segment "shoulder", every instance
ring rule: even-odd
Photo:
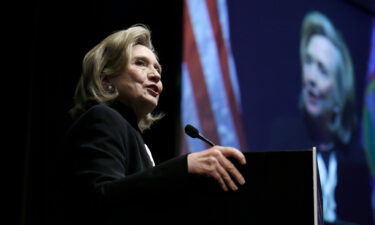
[[[88,109],[79,119],[87,117],[100,118],[107,119],[111,119],[118,120],[123,119],[121,115],[117,111],[110,107],[104,104],[98,104]]]
[[[355,138],[353,138],[349,143],[345,145],[341,144],[338,144],[336,151],[337,155],[337,157],[344,161],[346,161],[352,163],[362,163],[366,161],[364,148],[362,146],[359,139]]]
[[[122,117],[120,113],[114,109],[104,104],[98,104],[90,108],[77,119],[77,122],[85,121],[86,120],[90,120],[90,122],[104,121],[113,123],[117,123],[121,121],[124,122],[127,120],[123,117]]]
[[[131,126],[129,122],[116,110],[104,104],[98,104],[91,107],[78,118],[76,120],[72,125],[69,134],[74,130],[77,131],[81,131],[87,129],[99,129],[104,128],[113,131],[120,130],[124,131],[124,128],[130,128]]]

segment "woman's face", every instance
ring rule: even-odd
[[[303,73],[302,77],[303,83],[303,100],[306,110],[311,116],[318,117],[331,112],[336,105],[334,95],[336,91],[335,76],[337,72],[340,57],[339,52],[333,44],[325,37],[321,35],[313,35],[308,43],[306,47],[306,54],[303,63]]]
[[[130,57],[129,63],[125,68],[124,72],[109,81],[115,86],[119,93],[119,100],[134,110],[138,118],[139,119],[154,110],[158,103],[159,97],[163,87],[161,80],[161,67],[154,53],[148,48],[142,45],[135,45],[132,50],[132,53]]]

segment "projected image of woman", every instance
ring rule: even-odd
[[[327,223],[339,224],[345,221],[362,224],[371,224],[372,218],[371,214],[370,193],[366,163],[363,157],[363,151],[357,142],[356,131],[355,94],[353,67],[349,51],[339,33],[327,17],[319,12],[310,12],[304,19],[302,29],[302,37],[300,45],[300,52],[302,67],[302,85],[300,105],[310,137],[318,149],[318,164],[322,188],[324,219]]]

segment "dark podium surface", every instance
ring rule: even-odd
[[[271,225],[321,225],[321,207],[317,207],[320,197],[315,156],[315,150],[301,150],[295,151],[251,152],[245,153],[247,164],[241,165],[235,161],[232,161],[244,176],[246,181],[243,186],[239,186],[239,190],[224,192],[213,178],[198,176],[193,176],[173,191],[169,188],[161,187],[165,192],[159,190],[148,194],[142,193],[136,193],[123,204],[124,208],[109,208],[105,221],[105,225],[152,224],[195,225]],[[101,222],[91,221],[84,224],[104,224]]]
[[[314,197],[317,202],[318,191],[317,184],[316,164],[314,151],[310,150],[303,150],[299,151],[259,152],[253,152],[245,153],[248,163],[244,166],[235,163],[245,177],[246,183],[235,192],[222,192],[217,183],[207,179],[197,177],[191,190],[187,192],[188,197],[186,210],[184,214],[182,224],[252,224],[256,225],[271,224],[297,224],[308,225],[319,224],[317,220],[317,209],[314,209]]]

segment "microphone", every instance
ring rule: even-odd
[[[184,128],[186,134],[193,138],[198,138],[202,140],[208,144],[208,145],[212,146],[216,145],[215,144],[203,136],[199,133],[198,129],[193,126],[189,124],[185,126],[185,130]]]

